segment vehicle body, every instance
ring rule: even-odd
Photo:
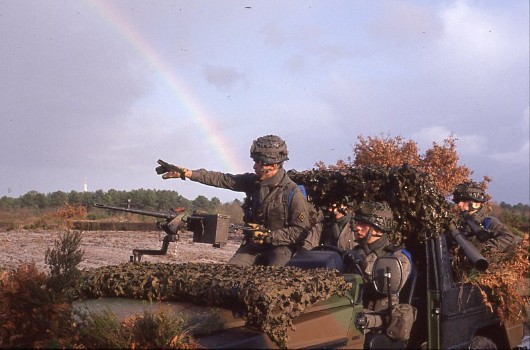
[[[364,283],[362,277],[356,274],[345,274],[344,278],[353,284],[351,291],[342,297],[335,296],[313,305],[300,316],[293,320],[293,327],[289,330],[286,348],[348,348],[352,349],[373,348],[417,348],[440,349],[474,348],[477,339],[480,347],[493,343],[498,349],[516,348],[521,342],[523,335],[522,323],[501,325],[500,321],[485,304],[479,289],[469,284],[462,284],[455,280],[445,236],[440,236],[409,248],[413,258],[413,270],[400,295],[400,303],[411,303],[417,310],[417,318],[413,325],[409,342],[391,339],[383,333],[366,339],[361,321],[363,310],[361,297]],[[246,325],[243,319],[235,317],[229,312],[224,315],[224,325],[221,329],[210,334],[196,334],[199,343],[206,348],[279,348],[266,333]],[[293,258],[289,265],[306,269],[320,267],[341,269],[342,263],[340,254],[336,250],[311,251],[305,258]]]

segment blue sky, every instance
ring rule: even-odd
[[[194,169],[199,168],[235,173],[253,171],[249,151],[251,141],[262,135],[277,134],[286,140],[291,154],[286,169],[310,170],[318,160],[331,164],[350,156],[358,136],[398,136],[418,142],[421,152],[454,133],[461,164],[469,166],[478,182],[485,174],[493,179],[489,189],[495,201],[529,204],[529,1],[333,1],[74,1],[0,1],[0,77],[4,83],[0,94],[1,148],[0,196],[18,197],[31,190],[47,193],[55,191],[83,191],[85,179],[89,190],[173,189],[191,200],[200,194],[227,201],[244,196],[227,190],[215,189],[188,181],[163,180],[153,171],[159,158]]]

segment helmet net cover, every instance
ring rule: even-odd
[[[453,202],[457,203],[463,201],[473,201],[483,203],[487,201],[487,198],[484,190],[477,184],[473,182],[464,182],[464,183],[457,185],[453,193]]]
[[[369,223],[384,232],[388,232],[392,230],[394,226],[394,222],[392,210],[386,202],[373,202],[363,201],[358,208],[355,213],[354,219],[358,221]]]
[[[250,153],[250,157],[256,162],[262,164],[267,164],[267,165],[280,163],[289,159],[287,147],[285,141],[279,137],[275,135],[266,135],[254,140],[251,146]]]

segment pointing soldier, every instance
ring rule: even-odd
[[[163,179],[175,178],[188,179],[207,185],[246,193],[246,198],[243,207],[245,224],[256,229],[249,230],[242,244],[228,263],[248,266],[258,264],[284,266],[296,251],[297,247],[303,243],[303,235],[309,227],[308,203],[298,186],[291,180],[283,167],[283,163],[289,159],[286,143],[279,137],[275,135],[267,135],[258,138],[251,144],[250,155],[254,162],[254,173],[232,174],[210,171],[204,169],[192,170],[169,164],[161,160],[157,162],[161,165],[156,168],[157,173],[162,175]]]

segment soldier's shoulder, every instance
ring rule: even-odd
[[[394,244],[389,244],[382,249],[385,251],[391,253],[395,253],[400,252],[403,248],[404,247]]]

